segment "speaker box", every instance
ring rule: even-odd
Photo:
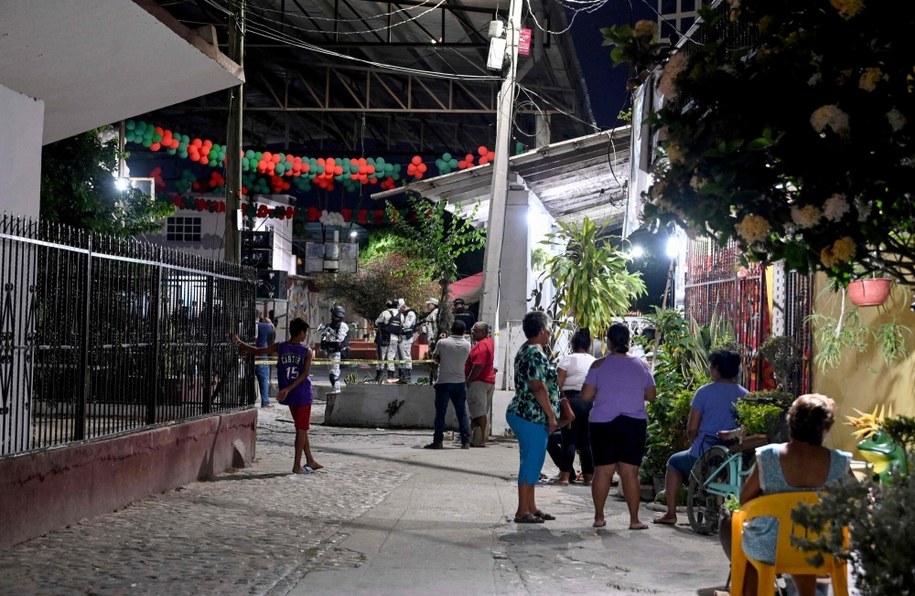
[[[267,300],[287,300],[287,272],[280,270],[258,270],[258,281],[256,289],[256,298]]]

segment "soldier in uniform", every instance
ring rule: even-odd
[[[404,303],[400,307],[398,315],[401,320],[401,326],[398,346],[397,359],[401,362],[398,366],[398,382],[408,384],[411,382],[412,368],[412,357],[411,353],[414,337],[416,330],[417,316],[414,310]]]
[[[376,331],[375,335],[376,353],[376,371],[375,382],[382,383],[385,365],[383,361],[388,360],[387,353],[390,343],[390,332],[388,328],[388,323],[397,311],[397,300],[392,300],[387,303],[387,308],[379,315],[375,321],[375,325]],[[393,376],[393,372],[388,376]]]
[[[387,368],[387,379],[393,379],[395,370],[393,361],[396,359],[397,349],[397,342],[399,339],[399,321],[396,322],[396,328],[397,334],[395,337],[393,322],[398,314],[399,304],[396,299],[389,302],[389,307],[379,315],[375,322],[376,328],[384,341],[377,350],[380,355],[380,359],[384,361],[376,366],[376,380],[380,382],[382,377],[381,371]],[[376,335],[376,343],[378,340],[378,335]]]
[[[421,332],[425,334],[427,342],[429,346],[429,353],[431,354],[434,348],[434,345],[438,338],[437,335],[439,310],[438,305],[439,301],[435,298],[428,298],[425,304],[427,311],[427,315],[423,318],[421,326]]]
[[[341,389],[340,364],[342,353],[346,348],[349,328],[344,321],[346,314],[344,307],[337,305],[330,309],[331,317],[331,323],[324,328],[321,340],[321,347],[328,355],[331,362],[329,373],[329,378],[333,393],[339,393]]]

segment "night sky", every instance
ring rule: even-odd
[[[573,40],[587,87],[596,122],[601,129],[606,129],[623,124],[615,119],[620,110],[629,107],[630,98],[625,89],[628,72],[626,65],[615,66],[610,57],[610,47],[602,47],[603,39],[599,29],[616,24],[631,23],[641,19],[653,19],[657,17],[642,0],[634,0],[630,18],[630,3],[624,0],[609,0],[606,4],[593,13],[582,12],[577,16],[571,29],[567,34],[573,35]]]

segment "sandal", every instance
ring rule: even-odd
[[[556,519],[556,517],[550,514],[538,510],[533,514],[537,517],[538,517],[544,521],[552,521]]]
[[[544,523],[543,519],[533,514],[529,513],[521,517],[515,517],[513,522],[520,524],[533,524]]]

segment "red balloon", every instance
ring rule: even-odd
[[[202,141],[198,138],[196,138],[192,140],[191,145],[192,146],[200,148],[202,144]]]
[[[410,160],[412,164],[417,166],[421,164],[422,160],[420,156],[416,155]]]
[[[161,147],[161,143],[153,143],[149,146],[150,150],[155,152],[159,151]]]

